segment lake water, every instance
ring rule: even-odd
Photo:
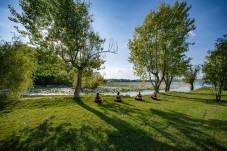
[[[73,95],[74,91],[75,90],[71,87],[36,87],[31,89],[24,94],[26,96],[41,96],[58,95]],[[90,92],[88,92],[85,94],[94,94],[98,92],[102,94],[103,95],[116,95],[116,90],[117,92],[116,87],[109,87],[101,86],[101,87],[97,89]],[[187,83],[181,82],[173,82],[173,87],[175,88],[170,89],[170,91],[187,92],[191,91],[190,90],[189,86]],[[138,91],[132,90],[134,91],[121,92],[121,95],[127,95],[134,96],[138,94]],[[141,90],[141,94],[144,95],[148,95],[153,94],[154,90]],[[202,87],[202,85],[200,81],[198,81],[194,83],[194,89],[198,89]],[[164,92],[164,90],[160,90],[160,92]],[[84,94],[86,93],[81,93],[81,95],[86,95]],[[104,88],[108,89],[104,91],[103,90]],[[116,89],[115,90],[111,90],[114,89]]]

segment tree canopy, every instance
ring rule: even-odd
[[[29,47],[19,42],[10,43],[8,42],[1,42],[0,45],[0,88],[4,88],[8,90],[8,92],[7,97],[12,98],[17,98],[22,95],[22,93],[28,89],[33,83],[34,74],[36,70],[36,61],[35,56],[36,52],[34,48]]]
[[[194,67],[191,65],[188,69],[184,75],[184,80],[185,82],[190,84],[190,90],[194,90],[194,82],[197,78],[197,74],[198,75],[201,68],[201,66],[199,65],[194,65]]]
[[[211,84],[214,89],[214,92],[216,100],[221,100],[221,96],[223,88],[224,88],[227,83],[227,35],[223,35],[225,36],[222,38],[217,39],[216,43],[215,44],[215,48],[212,50],[208,51],[208,56],[206,57],[206,61],[204,62],[202,70],[203,70],[204,75],[203,79],[205,83],[210,84]]]
[[[101,54],[107,52],[114,52],[116,51],[111,51],[114,45],[112,40],[108,49],[104,51],[103,45],[105,40],[100,37],[98,33],[94,32],[94,31],[91,25],[93,21],[93,17],[89,14],[89,10],[90,4],[79,0],[58,0],[54,1],[48,0],[21,0],[20,5],[22,9],[22,14],[17,13],[13,7],[9,6],[10,11],[13,16],[8,19],[15,22],[20,23],[24,26],[25,30],[21,30],[17,27],[16,27],[20,33],[29,37],[31,44],[32,44],[40,48],[44,48],[55,53],[66,63],[71,66],[76,71],[77,75],[77,82],[74,95],[75,97],[79,97],[81,86],[83,73],[89,70],[98,70],[104,62]]]
[[[44,49],[36,49],[37,53],[36,56],[37,60],[37,64],[36,77],[34,83],[36,85],[59,85],[57,84],[66,85],[72,85],[73,81],[74,82],[76,74],[72,67],[70,66],[62,60],[59,56],[52,52]]]
[[[191,7],[191,6],[188,7],[186,2],[180,2],[176,1],[172,7],[168,4],[162,3],[157,11],[153,10],[145,17],[143,24],[135,29],[135,32],[132,40],[129,40],[128,46],[131,52],[130,53],[129,62],[133,63],[134,67],[135,74],[143,79],[149,78],[156,92],[158,92],[161,83],[164,79],[167,87],[166,90],[169,90],[170,85],[172,81],[173,77],[182,75],[182,70],[186,70],[190,59],[186,57],[184,53],[188,50],[188,48],[191,43],[186,42],[189,32],[195,29],[194,23],[194,19],[190,18],[188,13]],[[154,82],[152,82],[152,78],[154,78]]]

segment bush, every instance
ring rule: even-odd
[[[10,98],[17,98],[21,96],[23,92],[27,90],[31,85],[32,87],[33,81],[34,73],[36,69],[36,61],[35,56],[36,52],[34,48],[28,47],[28,46],[18,42],[13,43],[13,44],[6,42],[0,44],[0,65],[1,63],[0,70],[0,80],[1,78],[0,84],[0,88],[4,88],[8,89],[7,97]]]

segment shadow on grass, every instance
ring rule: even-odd
[[[196,93],[199,95],[203,95],[203,94],[207,95],[211,95],[213,97],[216,95],[213,93],[209,94],[203,93]],[[224,95],[222,92],[221,96],[223,97],[227,97],[226,91]]]
[[[173,93],[175,94],[166,93],[162,93],[163,96],[167,96],[173,98],[181,99],[185,99],[187,101],[196,101],[208,104],[217,105],[217,104],[221,105],[225,105],[226,107],[227,103],[227,100],[223,100],[217,101],[213,98],[212,99],[210,94],[205,94],[205,93],[199,96],[202,96],[200,97],[196,97],[194,96],[195,94],[187,93],[185,93],[185,96],[183,92],[179,93],[181,92],[177,92],[180,94]],[[196,95],[197,96],[198,96],[200,95],[196,93]]]
[[[146,150],[169,150],[171,149],[176,150],[177,148],[161,142],[152,138],[149,134],[138,128],[134,127],[128,123],[116,117],[112,118],[109,117],[101,112],[94,109],[88,106],[82,102],[78,102],[78,104],[87,110],[91,112],[107,123],[114,127],[118,131],[114,132],[108,132],[108,136],[109,136],[108,142],[113,145],[115,150]],[[132,112],[131,109],[130,112]]]
[[[227,131],[227,121],[213,120],[201,120],[192,118],[184,114],[176,112],[167,112],[155,109],[150,109],[151,113],[156,115],[163,119],[168,123],[166,126],[162,126],[163,122],[158,123],[153,118],[150,123],[142,113],[140,119],[146,124],[158,132],[156,135],[162,135],[157,137],[152,135],[137,127],[133,126],[127,122],[117,117],[109,117],[108,115],[89,106],[85,103],[81,101],[76,103],[102,120],[115,129],[103,129],[100,125],[100,127],[89,125],[89,123],[80,127],[75,128],[70,123],[64,122],[57,125],[53,123],[54,117],[50,117],[44,121],[39,126],[32,128],[28,127],[8,137],[4,140],[0,141],[0,150],[14,151],[33,150],[124,150],[122,151],[141,150],[145,151],[154,150],[226,150],[227,147],[221,145],[209,134],[204,131],[208,130]],[[99,107],[107,108],[107,110],[111,110],[111,105],[105,104],[100,104]],[[134,108],[129,108],[124,110],[124,112],[133,112],[140,113],[140,110],[133,111]],[[115,103],[114,107],[118,107],[118,110],[123,111],[123,107],[119,104]],[[174,128],[180,133],[175,133],[168,130],[169,126]],[[163,137],[171,141],[166,143],[163,142]]]
[[[1,100],[0,98],[0,111],[4,110],[9,104],[9,102],[4,100]]]
[[[75,128],[69,123],[62,123],[56,126],[51,122],[56,117],[50,117],[38,126],[33,128],[28,127],[14,134],[9,136],[7,139],[0,141],[0,150],[14,151],[37,150],[124,150],[122,151],[141,150],[145,151],[152,150],[171,150],[169,149],[177,150],[177,148],[154,139],[147,133],[143,131],[116,117],[112,118],[88,106],[82,102],[75,102],[79,105],[88,111],[94,114],[101,119],[114,128],[115,129],[104,129],[101,127],[98,128],[90,125],[84,125],[79,128]]]
[[[70,128],[71,124],[69,123],[61,123],[60,125],[56,126],[52,123],[52,119],[55,117],[50,117],[38,126],[34,128],[26,128],[20,131],[19,134],[14,134],[9,137],[7,139],[0,142],[0,150],[5,151],[16,151],[39,150],[90,150],[94,149],[103,150],[107,150],[109,146],[103,140],[103,143],[98,141],[101,139],[105,140],[103,136],[100,136],[97,129],[95,129],[89,126],[83,126],[79,129],[74,128]]]
[[[120,102],[114,102],[110,103],[108,102],[104,102],[106,103],[99,104],[99,107],[105,112],[103,113],[107,113],[109,111],[115,112],[117,114],[124,114],[129,115],[131,113],[137,113],[142,112],[142,111],[138,109],[133,106],[125,106],[124,104],[126,104],[122,102],[118,103]],[[123,103],[123,106],[122,105]]]
[[[182,135],[188,139],[183,139],[185,140],[183,141],[187,140],[190,142],[188,143],[193,143],[198,147],[194,148],[185,148],[187,142],[181,142],[182,140],[177,139],[177,137],[175,137],[175,142],[180,145],[179,146],[181,149],[186,150],[207,150],[205,151],[212,150],[227,150],[227,145],[223,146],[219,144],[221,142],[216,142],[215,137],[210,135],[212,134],[207,134],[207,130],[212,130],[221,131],[225,132],[227,129],[227,121],[215,120],[211,120],[195,119],[188,116],[184,114],[176,112],[167,112],[159,110],[154,109],[150,109],[153,114],[155,114],[169,122],[167,123],[181,133],[179,134]],[[160,131],[160,128],[159,130],[160,132],[168,138],[172,139],[174,138],[172,134],[170,134],[165,131]],[[153,127],[156,129],[157,131],[157,127]]]
[[[15,106],[18,106],[16,105],[20,102],[16,100],[1,99],[0,100],[0,111],[4,111],[6,113],[7,112],[11,112]]]

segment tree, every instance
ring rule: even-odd
[[[12,98],[17,98],[21,96],[23,92],[27,90],[33,83],[34,74],[36,69],[36,61],[35,56],[36,52],[34,48],[29,47],[19,42],[15,42],[12,44],[8,42],[2,42],[0,45],[0,65],[1,63],[0,70],[0,88],[8,89],[8,92],[7,97]]]
[[[225,36],[222,38],[217,39],[214,50],[212,50],[208,51],[208,56],[206,57],[206,61],[204,62],[202,70],[204,74],[203,79],[204,83],[211,84],[214,90],[215,98],[217,100],[221,100],[221,97],[222,91],[224,87],[227,82],[227,35],[223,35]]]
[[[173,66],[170,61],[168,65],[167,64],[168,69],[167,67],[164,77],[165,87],[165,92],[166,92],[170,91],[170,87],[173,79],[175,78],[173,77],[181,77],[185,73],[187,68],[188,68],[190,60],[191,60],[190,58],[184,59],[181,58],[183,60],[179,60],[176,57],[176,60],[173,61]],[[178,63],[177,61],[177,59],[179,61]]]
[[[135,29],[135,32],[132,40],[129,40],[128,46],[131,52],[130,53],[129,62],[133,63],[133,67],[136,75],[141,77],[143,79],[149,78],[156,92],[159,92],[159,88],[163,80],[165,81],[166,85],[166,91],[168,91],[170,87],[172,80],[175,76],[181,76],[182,70],[186,70],[187,65],[190,59],[187,58],[184,53],[188,50],[188,48],[191,43],[186,42],[187,37],[189,32],[195,29],[194,23],[194,19],[189,18],[188,12],[192,6],[187,7],[187,3],[185,2],[178,3],[177,0],[172,8],[169,4],[162,3],[157,11],[152,10],[146,17],[143,24]],[[154,77],[154,80],[151,79]]]
[[[200,65],[195,65],[194,67],[190,66],[187,71],[184,75],[184,80],[185,82],[190,84],[190,90],[194,90],[194,85],[193,85],[195,80],[197,79],[197,75],[198,75],[201,68]]]
[[[74,70],[59,57],[55,54],[50,51],[42,49],[36,49],[37,53],[36,55],[37,61],[37,66],[36,77],[34,83],[34,84],[38,85],[61,84],[65,84],[70,85],[74,82],[74,78],[73,78],[76,74]],[[69,76],[72,75],[74,76]]]
[[[94,89],[96,89],[99,85],[104,83],[105,81],[104,77],[98,72],[92,72],[92,74],[85,76],[84,79],[83,88]]]
[[[223,90],[227,91],[227,81],[224,85]]]
[[[13,7],[9,6],[11,13],[14,17],[8,18],[12,21],[22,24],[26,30],[19,30],[17,26],[18,32],[29,37],[31,44],[44,48],[53,52],[57,54],[64,62],[73,67],[77,74],[77,81],[75,90],[74,95],[75,98],[78,98],[81,90],[81,86],[83,73],[87,70],[98,70],[104,62],[102,58],[102,53],[111,52],[115,53],[116,52],[113,41],[111,41],[108,49],[104,50],[103,46],[105,39],[100,38],[99,34],[94,32],[91,26],[93,19],[88,10],[90,6],[90,3],[83,2],[79,0],[58,0],[54,1],[48,0],[21,0],[20,5],[22,9],[22,14],[17,13]]]

